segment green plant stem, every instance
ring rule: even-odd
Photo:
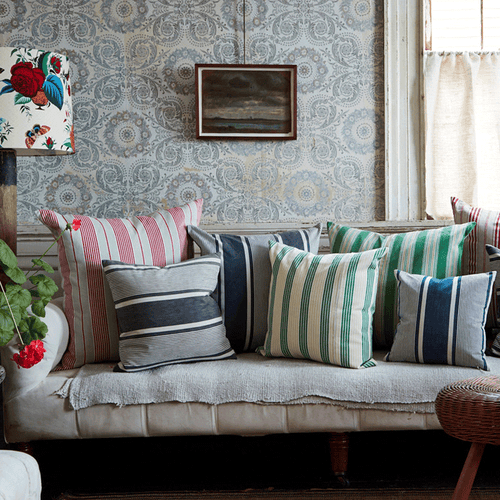
[[[67,229],[69,229],[67,226],[45,251],[39,258],[40,260],[44,258],[45,256],[58,241],[62,236]],[[35,267],[35,266],[34,262],[31,267],[25,274],[26,278],[28,278],[29,273],[31,273]],[[39,272],[38,271],[38,270],[32,275],[32,276]]]

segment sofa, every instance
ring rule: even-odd
[[[331,444],[332,471],[345,483],[349,432],[441,429],[433,407],[439,389],[454,381],[476,377],[484,373],[500,375],[500,358],[487,355],[487,318],[496,291],[495,270],[462,277],[462,249],[476,224],[468,222],[414,233],[385,235],[331,223],[279,234],[220,235],[199,228],[199,214],[185,221],[186,251],[176,264],[125,263],[112,253],[98,255],[96,264],[117,329],[117,352],[99,360],[97,348],[79,364],[74,328],[75,314],[68,296],[83,301],[83,270],[67,260],[69,255],[78,256],[78,238],[85,240],[85,233],[68,235],[58,241],[64,295],[47,305],[45,321],[49,330],[45,339],[46,357],[31,369],[19,369],[11,359],[16,345],[4,347],[1,359],[7,373],[3,391],[5,441],[24,449],[38,440],[215,435],[257,436],[288,433],[327,433]],[[172,344],[172,335],[147,337],[131,335],[128,326],[151,315],[170,321],[173,308],[158,302],[149,314],[143,302],[128,311],[132,288],[155,291],[170,279],[164,270],[176,273],[170,285],[176,293],[194,278],[209,283],[202,302],[189,302],[182,314],[196,322],[198,309],[218,311],[190,350],[193,358],[186,358],[185,346],[191,346],[189,334]],[[434,345],[435,325],[443,316],[442,294],[453,297],[454,324],[453,345]],[[344,337],[337,346],[331,338],[328,349],[324,347],[325,338],[315,338],[313,322],[329,307],[330,315],[342,315],[349,309],[349,329],[334,317],[326,327],[326,335]],[[307,298],[308,327],[305,338],[303,321],[293,318],[303,306],[308,277],[325,269],[325,281],[316,275]],[[48,211],[40,217],[54,227],[64,228],[68,219]],[[428,295],[428,309],[412,310],[423,289]],[[319,310],[314,298],[325,291],[334,291],[322,299],[329,306]],[[245,286],[239,282],[250,275],[249,260],[254,267],[263,266]],[[160,347],[166,345],[169,351],[181,350],[178,357],[168,358]],[[90,221],[94,232],[97,223],[82,218],[82,231]],[[419,321],[421,340],[416,340],[414,325]],[[89,277],[85,286],[94,293],[96,286]],[[300,284],[301,306],[294,302]],[[463,300],[451,289],[458,284]],[[428,248],[439,248],[436,260]],[[251,292],[238,298],[242,286]],[[194,204],[182,213],[197,212]],[[72,365],[64,364],[69,351]],[[106,302],[97,294],[96,303]],[[70,276],[78,271],[79,281]],[[327,248],[320,242],[328,238]],[[446,327],[438,324],[438,333]],[[319,281],[322,291],[314,288]]]

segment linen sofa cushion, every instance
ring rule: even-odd
[[[79,367],[86,363],[106,361],[118,361],[118,330],[113,300],[102,269],[102,260],[106,259],[134,263],[162,266],[184,260],[188,257],[188,240],[186,224],[199,224],[202,208],[202,200],[197,200],[180,207],[158,211],[148,216],[108,219],[85,216],[62,215],[50,210],[41,210],[37,212],[38,219],[50,229],[57,239],[68,223],[75,218],[82,220],[79,231],[66,231],[58,241],[58,252],[64,295],[64,310],[70,326],[70,341],[61,363],[62,370]]]
[[[486,249],[487,244],[500,248],[500,212],[472,206],[468,204],[456,197],[452,197],[451,200],[454,222],[458,224],[469,222],[475,222],[476,226],[470,233],[465,242],[463,254],[462,271],[463,274],[470,274],[487,272],[489,268],[489,258]],[[493,300],[489,312],[486,327],[489,328],[500,325],[497,319],[495,312],[496,300]]]
[[[399,269],[409,273],[429,275],[438,278],[444,278],[461,274],[462,251],[465,238],[474,227],[474,223],[447,226],[442,228],[395,234],[387,236],[374,232],[361,230],[329,222],[327,226],[331,253],[344,252],[363,251],[372,248],[387,248],[387,253],[380,263],[376,306],[374,316],[374,345],[379,348],[386,348],[391,347],[397,322],[396,308],[397,289],[394,270]]]
[[[305,229],[278,233],[261,235],[210,234],[197,227],[188,226],[189,234],[200,248],[202,255],[221,252],[223,263],[218,286],[214,294],[223,315],[228,338],[237,353],[252,352],[263,344],[267,329],[267,314],[271,268],[269,257],[269,240],[277,241],[313,253],[318,253],[321,230],[321,224]]]
[[[379,249],[358,253],[317,255],[275,242],[270,241],[270,259],[272,267],[268,320],[269,329],[263,347],[259,350],[264,356],[303,358],[350,368],[370,367],[375,365],[372,355],[372,321],[376,295],[378,263],[387,250]]]
[[[410,274],[396,269],[395,274],[398,284],[398,311],[399,319],[392,348],[386,357],[386,361],[393,361],[442,364],[464,366],[488,370],[485,354],[486,341],[485,324],[496,272],[492,272],[438,279],[427,276]]]
[[[103,268],[112,293],[117,315],[120,332],[119,350],[120,360],[117,366],[119,371],[135,372],[171,364],[217,360],[236,357],[225,335],[225,329],[218,305],[210,295],[215,289],[221,264],[220,254],[214,254],[162,267],[155,266],[126,264],[122,262],[103,260]]]

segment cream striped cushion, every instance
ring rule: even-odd
[[[270,258],[272,269],[269,306],[268,329],[264,346],[259,351],[265,356],[303,358],[350,368],[370,367],[375,365],[372,355],[372,319],[375,305],[378,263],[387,250],[381,249],[364,252],[344,254],[315,255],[270,240]]]
[[[41,210],[37,212],[38,219],[48,227],[57,239],[63,230],[74,218],[82,220],[79,231],[66,231],[58,242],[59,261],[64,293],[64,310],[70,326],[70,342],[62,360],[62,369],[76,368],[88,363],[107,361],[118,361],[118,329],[113,299],[103,273],[102,260],[116,260],[131,264],[148,264],[162,267],[168,264],[179,262],[188,258],[188,244],[187,225],[197,225],[201,219],[202,200],[197,200],[180,207],[158,211],[149,216],[130,217],[121,219],[104,219],[85,216],[62,215],[50,210]]]
[[[387,255],[380,261],[376,308],[374,316],[374,347],[384,348],[391,347],[397,322],[396,304],[397,300],[397,287],[394,272],[397,269],[414,274],[422,274],[441,279],[447,277],[460,275],[464,240],[474,227],[475,223],[470,223],[448,226],[443,228],[394,234],[387,237],[378,233],[356,229],[329,222],[327,223],[330,245],[330,249],[333,253],[340,252],[350,252],[367,250],[371,248],[387,248]]]

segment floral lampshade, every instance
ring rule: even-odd
[[[17,156],[26,156],[64,154],[74,154],[73,116],[70,93],[69,62],[67,57],[58,53],[26,48],[0,47],[0,148],[15,150]]]

